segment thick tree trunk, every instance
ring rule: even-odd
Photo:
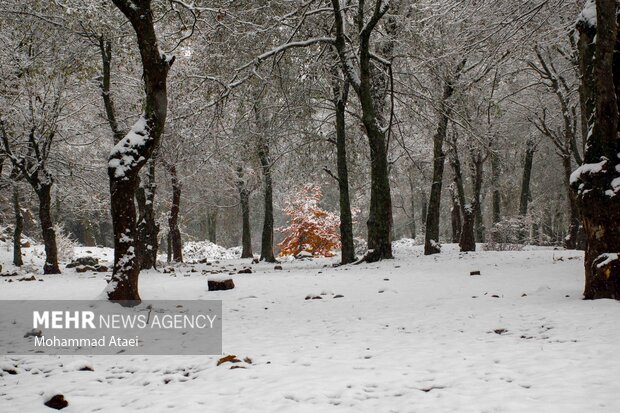
[[[341,253],[341,264],[348,264],[355,261],[355,251],[353,239],[353,231],[351,207],[349,193],[349,185],[346,146],[346,130],[345,115],[348,93],[348,82],[345,82],[342,92],[339,85],[334,86],[336,123],[336,136],[337,164],[339,191],[340,223]]]
[[[617,255],[620,244],[620,197],[618,191],[618,186],[614,184],[620,177],[619,169],[620,165],[617,155],[620,151],[620,144],[618,136],[618,111],[620,80],[620,49],[618,42],[617,5],[616,0],[596,0],[596,27],[592,27],[586,22],[579,20],[578,27],[581,36],[589,36],[594,30],[596,34],[594,58],[590,60],[593,70],[589,72],[587,67],[582,72],[582,86],[595,88],[589,91],[595,102],[595,109],[589,123],[590,131],[587,141],[584,163],[571,177],[571,185],[576,195],[577,204],[581,215],[587,241],[585,257],[585,284],[584,297],[588,299],[609,298],[620,299],[620,260]],[[589,49],[580,41],[580,48],[581,61],[588,61]]]
[[[58,256],[55,232],[51,215],[51,185],[46,185],[40,184],[36,192],[39,200],[39,217],[46,256],[46,261],[44,265],[44,274],[60,274],[61,272],[58,265]]]
[[[167,167],[171,179],[172,193],[172,199],[171,208],[168,219],[169,232],[168,233],[168,248],[170,259],[176,262],[183,262],[183,248],[181,234],[178,223],[180,208],[182,186],[178,178],[175,164]]]
[[[452,107],[450,101],[454,93],[454,84],[458,79],[467,60],[463,60],[456,66],[453,78],[445,81],[441,105],[441,111],[437,130],[433,138],[433,173],[431,189],[426,218],[424,255],[430,255],[440,252],[439,241],[439,231],[441,204],[441,197],[443,177],[445,155],[443,151],[443,145],[447,132],[448,123]]]
[[[174,61],[174,57],[169,57],[160,52],[156,35],[150,1],[129,2],[125,0],[113,0],[113,2],[129,20],[136,34],[141,57],[145,92],[144,109],[142,116],[136,123],[126,137],[116,144],[109,156],[108,173],[110,181],[111,207],[113,225],[115,253],[113,274],[106,290],[109,299],[124,301],[126,305],[134,305],[139,303],[138,282],[140,263],[136,256],[136,245],[137,235],[134,196],[138,183],[139,172],[158,146],[163,132],[167,113],[167,97],[166,82],[169,69]]]
[[[463,209],[463,224],[460,237],[459,244],[461,252],[468,252],[475,251],[476,247],[474,232],[474,223],[475,219],[474,206],[467,204]]]
[[[371,147],[371,193],[369,218],[367,222],[368,232],[368,252],[365,258],[367,262],[372,262],[384,259],[392,258],[391,239],[392,212],[387,155],[387,149],[385,139],[385,134],[378,128],[376,124],[367,119],[364,123],[366,127]]]
[[[22,266],[23,262],[21,248],[21,235],[23,230],[24,220],[20,205],[19,198],[19,190],[17,184],[13,182],[12,185],[12,197],[15,220],[15,224],[13,236],[13,264],[16,266]]]

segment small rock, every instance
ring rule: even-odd
[[[495,298],[500,298],[499,295],[493,295],[490,297]]]
[[[88,266],[93,267],[97,265],[98,263],[98,258],[93,257],[89,256],[84,256],[86,257],[80,257],[76,259],[75,259],[68,264],[67,263],[66,268],[72,268],[80,266]]]
[[[274,270],[283,270],[282,266],[280,265],[276,265],[275,267],[274,265]]]
[[[35,281],[37,280],[35,276],[33,275],[30,277],[23,277],[18,279],[18,281]]]
[[[495,333],[499,335],[501,335],[507,332],[508,330],[501,328],[499,329],[495,329],[494,332]]]
[[[224,280],[208,280],[208,290],[210,291],[229,290],[234,288],[235,287],[234,283],[232,279],[226,279]]]
[[[250,268],[245,268],[243,269],[238,271],[239,274],[250,274],[252,273],[252,269]]]
[[[53,409],[59,410],[63,409],[68,406],[69,403],[65,400],[64,395],[60,394],[56,394],[50,399],[44,403],[44,405]]]
[[[524,293],[520,296],[522,297],[526,297],[527,295],[528,294]]]
[[[314,300],[318,299],[322,299],[322,297],[320,296],[315,296],[311,298]]]
[[[109,269],[108,267],[104,265],[98,264],[99,265],[95,265],[94,267],[97,272],[105,272],[109,271]]]
[[[470,274],[470,276],[479,275],[481,275],[481,272],[478,270],[474,270],[476,271],[471,271]]]
[[[17,371],[15,369],[9,368],[3,368],[2,371],[8,373],[10,375],[17,375]]]
[[[343,298],[344,296],[340,294],[338,294],[333,297],[334,298]]]
[[[257,258],[253,258],[252,261],[253,264],[257,264],[259,263],[259,259]]]

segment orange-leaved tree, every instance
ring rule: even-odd
[[[322,191],[320,185],[309,183],[289,195],[284,212],[290,217],[290,224],[286,227],[278,228],[278,231],[284,234],[284,240],[278,244],[281,256],[288,255],[297,255],[303,251],[315,255],[320,255],[330,257],[334,255],[332,251],[340,248],[340,242],[339,227],[340,223],[339,216],[331,212],[323,210],[319,205],[322,195]]]

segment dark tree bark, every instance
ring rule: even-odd
[[[535,143],[531,140],[527,140],[526,147],[523,171],[521,186],[520,198],[519,215],[523,217],[527,216],[528,210],[528,206],[529,200],[531,196],[530,190],[531,172],[532,172],[533,160],[536,149]]]
[[[59,274],[60,270],[58,265],[57,252],[57,247],[54,227],[51,215],[51,183],[47,184],[41,184],[36,191],[39,201],[39,219],[41,224],[42,234],[46,256],[46,261],[44,265],[44,274]]]
[[[139,257],[136,256],[136,213],[134,196],[139,180],[139,172],[158,146],[163,132],[167,113],[167,97],[166,82],[169,69],[174,60],[160,52],[154,27],[153,14],[149,0],[112,0],[118,9],[124,14],[131,24],[136,34],[142,63],[145,93],[144,110],[141,118],[127,135],[113,149],[109,158],[108,174],[110,179],[111,211],[113,224],[115,256],[113,273],[107,289],[107,295],[110,300],[126,301],[135,304],[139,303],[138,281],[140,269]]]
[[[441,199],[445,154],[443,150],[443,144],[446,137],[448,124],[452,108],[450,101],[454,93],[454,84],[458,79],[463,68],[467,60],[462,60],[455,68],[453,76],[445,81],[437,130],[433,138],[433,173],[431,189],[426,218],[425,239],[424,254],[427,255],[435,254],[440,252],[439,241],[439,227],[440,221]]]
[[[620,49],[618,41],[617,5],[616,0],[596,0],[596,27],[590,26],[588,22],[580,20],[577,27],[581,35],[586,36],[595,29],[596,35],[594,58],[590,62],[593,71],[586,70],[581,73],[583,88],[595,87],[584,94],[594,97],[595,108],[589,122],[590,132],[587,140],[584,164],[572,175],[571,185],[575,195],[585,231],[587,243],[584,263],[585,267],[585,284],[584,297],[588,299],[609,298],[620,299],[620,260],[617,255],[620,244],[620,198],[617,185],[613,185],[620,177],[620,163],[617,155],[620,151],[618,132],[619,115],[618,111],[620,80]],[[581,47],[581,61],[587,61],[589,49]]]
[[[13,236],[13,264],[16,266],[22,266],[23,262],[21,248],[21,235],[23,230],[24,220],[20,205],[19,198],[19,191],[17,183],[13,181],[12,186],[12,198],[15,220],[15,224]]]
[[[242,217],[242,249],[241,258],[253,258],[250,219],[250,204],[249,206],[250,191],[247,186],[245,174],[243,166],[239,165],[237,168],[237,177],[236,184],[239,195]]]
[[[115,145],[124,137],[126,132],[122,131],[119,127],[116,118],[114,106],[111,94],[111,72],[112,50],[111,41],[103,36],[99,36],[99,46],[102,59],[102,74],[100,86],[102,90],[102,96],[108,122],[113,133],[113,141]]]
[[[341,264],[345,265],[355,261],[355,251],[353,239],[353,229],[351,207],[349,193],[349,185],[347,159],[346,144],[346,128],[345,117],[349,86],[349,82],[345,80],[343,85],[339,78],[335,77],[332,87],[334,94],[334,103],[336,122],[336,140],[337,162],[337,178],[339,189],[340,227],[341,251]]]
[[[168,235],[168,241],[169,261],[172,260],[175,262],[183,262],[183,248],[181,234],[178,223],[178,220],[180,208],[182,185],[178,178],[176,166],[172,164],[166,164],[166,167],[170,175],[172,190],[172,198],[171,209],[168,218],[168,224],[169,228]]]
[[[481,155],[480,151],[476,151],[472,150],[471,155],[471,176],[473,188],[473,199],[472,206],[474,213],[474,218],[475,242],[484,242],[484,226],[482,214],[482,198],[483,169],[486,156]]]
[[[271,164],[269,156],[269,147],[263,140],[259,144],[258,152],[262,169],[264,196],[264,217],[261,240],[261,253],[260,260],[273,263],[276,262],[273,249],[273,235],[274,229],[273,206],[273,188],[271,172]]]
[[[137,231],[138,236],[136,244],[137,254],[140,258],[140,265],[141,269],[148,269],[155,268],[156,264],[158,248],[159,225],[157,224],[154,207],[154,201],[156,188],[155,179],[155,152],[147,163],[147,172],[145,178],[140,183],[136,193],[139,214],[138,218]]]
[[[335,19],[335,45],[343,71],[359,99],[362,110],[362,120],[369,143],[371,164],[370,210],[367,223],[368,231],[368,251],[363,260],[373,262],[383,259],[392,258],[391,238],[392,218],[392,211],[388,162],[388,148],[386,138],[386,132],[390,129],[382,127],[381,120],[381,114],[378,109],[373,86],[373,81],[377,79],[371,63],[370,37],[380,19],[385,15],[389,6],[381,0],[376,0],[372,15],[366,22],[364,16],[364,5],[362,0],[358,5],[357,27],[360,41],[358,59],[352,56],[347,43],[340,0],[331,0]]]
[[[499,183],[499,179],[501,172],[500,164],[499,159],[499,155],[494,151],[491,155],[491,175],[492,197],[492,223],[496,224],[501,221],[501,195]]]
[[[449,186],[452,201],[451,214],[452,242],[454,243],[458,243],[460,239],[461,229],[462,225],[461,218],[461,207],[459,203],[459,198],[456,187],[456,182]]]
[[[474,209],[472,205],[466,205],[463,209],[463,224],[460,237],[459,244],[461,252],[468,252],[475,251],[476,246],[474,232],[474,224],[475,216]]]

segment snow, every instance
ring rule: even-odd
[[[591,27],[597,27],[597,22],[596,5],[595,0],[588,0],[585,5],[578,19],[580,21],[585,23]]]
[[[597,268],[601,268],[606,266],[615,261],[619,260],[619,255],[616,253],[606,253],[599,256],[598,256],[596,260],[595,260]]]
[[[108,164],[108,167],[113,170],[115,178],[122,178],[128,170],[132,169],[138,162],[144,161],[144,157],[138,156],[140,148],[144,146],[151,139],[148,128],[146,118],[142,115],[123,139],[116,144],[111,151]]]
[[[396,259],[377,263],[332,267],[338,257],[285,262],[281,271],[266,263],[252,265],[253,274],[236,274],[234,290],[209,292],[203,270],[240,268],[251,265],[249,260],[224,259],[218,264],[179,264],[172,275],[152,270],[142,274],[140,285],[143,299],[222,299],[224,311],[224,355],[237,355],[239,368],[230,370],[231,362],[217,366],[218,356],[0,356],[0,367],[15,370],[15,375],[0,371],[0,412],[50,412],[42,403],[48,395],[62,393],[70,404],[63,412],[151,412],[165,411],[206,412],[620,412],[620,383],[617,379],[620,363],[617,344],[620,339],[620,303],[610,300],[585,301],[580,298],[583,286],[583,256],[582,252],[533,248],[521,251],[459,253],[456,244],[444,244],[441,255],[423,256],[421,246],[405,241],[395,243]],[[79,273],[63,268],[63,276],[35,275],[44,282],[10,282],[0,277],[0,299],[92,299],[105,286],[105,274]],[[10,268],[10,250],[0,247],[0,263]],[[26,261],[43,262],[26,247]],[[95,255],[109,257],[109,251],[87,248]],[[308,293],[326,293],[319,299],[305,299]],[[482,272],[478,277],[468,275],[475,270]]]
[[[191,241],[185,243],[183,249],[183,256],[185,260],[189,262],[203,260],[201,259],[206,259],[210,261],[215,260],[219,260],[239,258],[241,254],[241,247],[235,247],[228,249],[208,241]]]
[[[580,166],[571,174],[570,179],[570,184],[573,185],[581,180],[582,175],[591,175],[596,174],[601,172],[607,163],[607,159],[604,159],[597,163],[592,163],[584,164]]]

